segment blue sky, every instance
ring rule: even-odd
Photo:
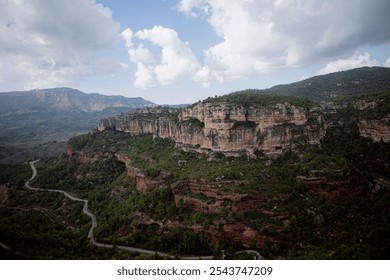
[[[139,96],[159,104],[191,103],[215,95],[220,95],[247,88],[266,88],[277,84],[293,82],[312,76],[364,66],[390,66],[390,0],[357,0],[353,1],[341,0],[233,0],[147,0],[139,1],[117,0],[0,0],[0,91],[5,91],[65,86],[77,88],[86,92],[97,92],[110,95]]]

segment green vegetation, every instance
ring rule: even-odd
[[[355,98],[346,98],[346,101],[353,102],[357,100],[363,100],[359,103],[366,103],[367,107],[359,111],[360,118],[369,119],[378,119],[390,115],[390,91],[385,91],[387,92],[383,92],[375,94],[362,94]]]
[[[27,165],[18,165],[0,164],[0,185],[6,184],[18,186],[20,187],[24,185],[26,178],[29,178],[32,174],[30,166],[26,164]]]
[[[347,97],[318,105],[300,98],[259,94],[255,89],[205,100],[212,103],[223,102],[233,106],[268,108],[284,102],[309,110],[313,105],[328,107],[320,114],[330,125],[318,146],[295,140],[293,150],[285,152],[276,158],[270,158],[257,150],[254,156],[227,157],[223,154],[205,150],[201,153],[178,148],[174,141],[146,135],[135,136],[115,131],[92,132],[74,137],[67,143],[74,154],[41,161],[38,165],[38,176],[32,183],[35,187],[62,189],[75,196],[89,200],[89,209],[96,215],[98,223],[93,236],[100,242],[156,250],[179,256],[186,255],[213,255],[218,259],[224,249],[228,258],[243,258],[252,256],[244,254],[237,256],[235,252],[244,249],[243,243],[236,240],[242,237],[233,233],[244,228],[254,231],[264,240],[252,247],[268,259],[389,259],[390,210],[390,143],[375,143],[359,135],[357,123],[360,118],[381,118],[389,113],[389,91],[371,95],[365,94]],[[20,166],[5,165],[1,167],[0,210],[0,242],[10,247],[12,251],[2,248],[0,252],[5,258],[74,259],[102,258],[129,259],[147,257],[120,251],[95,248],[86,240],[91,220],[81,213],[82,204],[68,200],[60,194],[28,191],[23,186],[25,182],[32,175],[28,165]],[[234,122],[233,129],[253,129],[257,124],[250,121]],[[195,118],[183,122],[192,129],[202,129],[204,124]],[[128,174],[125,164],[117,160],[118,154],[128,158],[132,175]],[[138,111],[138,117],[148,118],[148,111]],[[235,200],[243,201],[240,209],[236,208]],[[161,114],[169,114],[169,110],[162,108]],[[140,192],[140,184],[149,186]],[[171,117],[178,121],[176,110]]]
[[[195,118],[192,118],[182,122],[182,124],[186,125],[194,129],[203,129],[205,125],[204,122],[202,122],[199,120]]]
[[[82,150],[91,151],[95,148],[106,147],[106,151],[112,151],[112,146],[107,145],[109,141],[114,141],[117,152],[125,153],[132,160],[132,164],[151,179],[161,180],[164,187],[140,193],[132,189],[126,196],[127,207],[119,211],[121,199],[114,202],[103,216],[107,217],[104,221],[112,231],[105,231],[102,226],[99,230],[99,238],[109,241],[122,230],[118,226],[128,225],[131,233],[115,239],[118,244],[142,244],[146,248],[159,248],[175,253],[187,253],[176,246],[161,247],[158,235],[163,233],[157,225],[145,226],[136,222],[140,217],[129,213],[146,213],[147,217],[157,221],[167,219],[176,221],[184,225],[200,224],[207,229],[217,221],[223,220],[226,224],[240,222],[259,230],[264,234],[279,239],[278,243],[268,243],[261,251],[267,258],[332,259],[344,258],[355,259],[388,258],[387,251],[390,245],[379,241],[389,232],[389,222],[386,213],[390,197],[388,193],[373,193],[371,188],[376,178],[389,178],[389,172],[386,166],[377,163],[390,161],[389,144],[372,142],[358,135],[356,123],[351,122],[346,126],[329,129],[320,147],[314,146],[303,146],[296,152],[289,152],[270,162],[268,158],[249,159],[245,156],[237,158],[227,158],[221,154],[200,154],[177,149],[172,141],[146,135],[134,137],[121,133],[106,132],[78,137],[94,137],[94,141],[88,142]],[[227,185],[222,190],[226,192],[243,193],[267,197],[267,209],[292,212],[291,225],[287,226],[257,211],[231,213],[222,209],[220,214],[205,214],[193,211],[187,207],[183,200],[182,207],[176,208],[169,186],[175,182],[185,179],[201,179],[211,182],[218,182],[220,178],[246,181],[244,183]],[[363,188],[360,194],[356,198],[345,201],[339,200],[331,201],[323,195],[310,191],[296,180],[297,176],[316,176],[325,177],[330,182],[345,180],[345,176],[351,176],[348,192],[353,193]],[[213,199],[200,194],[188,194],[207,203],[214,203]],[[197,243],[202,243],[203,252],[207,251],[204,242],[195,238]],[[344,117],[350,116],[347,110],[340,113]],[[132,182],[123,181],[121,185],[131,186]],[[114,205],[118,214],[113,214]],[[268,229],[261,229],[268,223]],[[380,249],[377,244],[385,244]],[[185,160],[185,164],[178,163]]]
[[[29,191],[23,187],[24,183],[31,175],[30,166],[15,165],[1,168],[2,180],[8,183],[6,201],[1,200],[0,211],[0,241],[11,249],[9,250],[0,247],[0,259],[143,259],[151,257],[134,253],[126,252],[116,249],[105,249],[95,247],[88,242],[87,236],[91,223],[90,219],[82,213],[83,204],[79,202],[72,202],[64,196],[58,193]],[[66,189],[67,173],[62,171],[76,170],[74,165],[63,159],[56,161],[50,161],[55,164],[49,168],[49,172],[59,172],[46,177],[54,182],[48,186]],[[59,186],[54,183],[57,178]],[[3,177],[4,173],[9,177]],[[40,180],[45,179],[40,176]]]
[[[31,147],[48,142],[55,141],[66,141],[75,134],[85,133],[95,128],[100,119],[105,118],[129,111],[137,108],[154,105],[152,103],[141,98],[128,98],[117,96],[106,96],[98,94],[87,94],[74,89],[66,88],[57,88],[37,91],[36,90],[21,92],[0,93],[0,113],[1,117],[0,129],[3,133],[0,136],[0,147]],[[122,107],[116,105],[121,103]]]
[[[390,69],[386,67],[364,67],[360,68],[312,77],[308,79],[293,83],[284,85],[278,85],[262,91],[263,93],[270,94],[279,94],[289,96],[297,96],[309,99],[315,101],[331,100],[337,98],[345,96],[354,96],[361,93],[375,93],[387,90],[390,88]]]
[[[245,108],[254,107],[259,107],[272,108],[278,103],[284,103],[286,102],[297,107],[301,107],[307,109],[314,107],[315,103],[307,99],[291,96],[286,96],[275,94],[264,94],[262,90],[249,89],[242,91],[236,92],[226,95],[219,97],[212,98],[208,98],[203,102],[218,103],[222,102],[237,106],[241,106]]]

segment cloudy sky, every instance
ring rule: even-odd
[[[293,82],[312,76],[363,66],[390,66],[390,0],[157,0],[128,1],[124,0],[0,0],[0,91],[4,91],[65,86],[77,88],[86,92],[96,92],[112,95],[139,96],[160,104],[191,103],[208,97],[248,88],[266,88],[277,84]]]

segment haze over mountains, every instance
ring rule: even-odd
[[[93,94],[87,94],[75,89],[67,88],[56,88],[50,89],[0,93],[0,115],[2,119],[0,126],[1,131],[0,138],[0,145],[11,146],[25,145],[29,146],[40,143],[51,141],[60,141],[67,140],[72,134],[86,132],[94,128],[99,119],[105,116],[109,116],[114,115],[134,109],[154,105],[152,102],[139,98],[128,98],[121,96],[107,96],[95,93]]]
[[[55,88],[49,89],[8,92],[0,93],[0,115],[1,119],[0,128],[0,159],[23,154],[20,158],[27,157],[36,156],[36,151],[39,154],[53,154],[62,153],[66,144],[52,143],[53,142],[65,142],[73,135],[87,132],[93,129],[101,118],[107,117],[130,111],[136,108],[140,108],[155,105],[151,102],[140,98],[129,98],[121,96],[107,96],[95,93],[88,94],[75,89],[67,88]],[[40,144],[39,151],[31,148]]]

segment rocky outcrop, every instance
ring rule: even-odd
[[[372,139],[375,142],[380,142],[382,141],[386,143],[390,143],[390,115],[387,116],[378,120],[368,120],[364,119],[359,121],[358,124],[359,131],[361,136]]]
[[[199,212],[219,214],[224,211],[231,212],[243,212],[258,208],[264,204],[265,200],[266,199],[247,194],[237,193],[232,191],[226,192],[222,190],[226,187],[231,186],[238,188],[244,183],[236,181],[223,181],[215,183],[209,183],[199,180],[183,180],[176,183],[172,186],[172,190],[177,208],[178,207],[188,207],[193,210]]]
[[[223,103],[200,103],[179,112],[172,109],[157,108],[151,109],[141,109],[131,113],[99,121],[98,130],[114,130],[126,132],[132,135],[152,134],[156,137],[169,138],[173,140],[180,146],[189,146],[216,151],[227,152],[231,151],[235,152],[246,151],[251,154],[256,150],[260,150],[269,155],[280,154],[283,150],[293,148],[299,143],[318,144],[325,133],[323,122],[320,114],[312,113],[309,124],[307,114],[304,109],[296,107],[286,102],[277,104],[272,107],[263,108],[234,106]]]
[[[111,155],[108,153],[85,152],[83,151],[76,151],[72,150],[68,145],[66,152],[69,157],[71,156],[75,156],[77,157],[77,161],[82,164],[89,164],[97,162],[103,158],[109,158]]]
[[[352,182],[352,174],[345,174],[344,178],[336,180],[329,180],[325,177],[314,177],[298,176],[297,180],[303,183],[309,187],[309,191],[313,193],[318,194],[325,195],[328,199],[333,200],[339,200],[348,201],[352,200],[360,195],[363,190],[363,187],[352,187],[351,180]]]
[[[234,244],[239,244],[245,248],[263,248],[266,242],[272,243],[277,242],[276,239],[266,235],[261,234],[259,230],[254,229],[242,223],[233,223],[227,224],[218,227],[214,225],[206,229],[200,225],[195,225],[191,227],[192,230],[203,235],[208,239],[210,246],[214,247],[219,246],[222,240],[226,239],[230,240]]]
[[[132,232],[136,229],[137,225],[156,226],[159,228],[158,233],[160,234],[166,230],[174,229],[179,227],[189,229],[206,237],[210,246],[212,247],[221,246],[221,241],[227,239],[235,244],[239,244],[246,248],[263,248],[266,242],[272,243],[277,242],[275,238],[262,234],[262,230],[272,230],[281,232],[282,231],[273,225],[266,224],[262,229],[255,229],[248,226],[241,222],[222,224],[219,222],[215,222],[206,228],[200,224],[186,225],[178,222],[165,219],[163,220],[156,220],[141,212],[136,212],[133,219],[137,221],[123,226],[117,230],[117,235],[124,236]]]
[[[122,154],[115,154],[116,159],[121,162],[125,164],[127,176],[130,177],[133,181],[135,187],[139,192],[143,192],[147,190],[148,188],[152,188],[157,187],[161,185],[161,182],[148,179],[139,169],[131,165],[131,161],[129,158]]]

